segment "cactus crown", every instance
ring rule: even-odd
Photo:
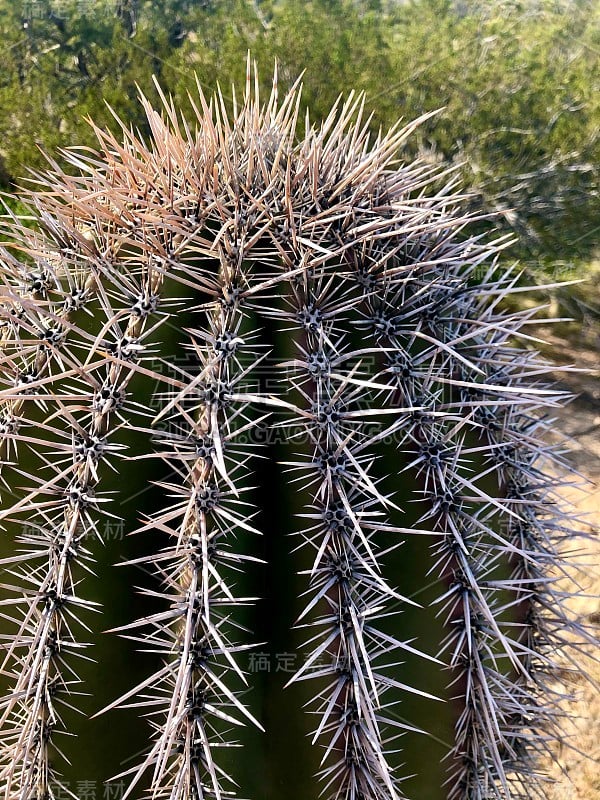
[[[532,311],[503,311],[502,300],[518,289],[516,271],[497,267],[504,241],[486,241],[473,231],[452,176],[425,162],[396,163],[399,148],[420,121],[372,139],[360,95],[339,104],[319,127],[307,122],[298,140],[300,86],[278,99],[277,82],[264,105],[249,73],[245,97],[228,112],[222,96],[190,98],[196,117],[189,123],[163,95],[160,113],[142,97],[151,133],[148,142],[121,121],[119,137],[97,128],[98,151],[68,150],[69,173],[54,165],[27,195],[35,229],[15,216],[5,223],[0,265],[1,401],[0,433],[5,497],[1,518],[7,526],[21,525],[16,553],[3,561],[17,583],[6,586],[12,626],[2,668],[13,680],[0,708],[0,784],[6,800],[52,798],[61,763],[56,744],[63,704],[75,702],[76,658],[84,644],[78,617],[95,606],[80,595],[106,515],[115,511],[101,487],[107,466],[128,464],[119,431],[134,427],[147,437],[148,453],[169,477],[159,484],[163,506],[138,529],[160,533],[166,544],[142,561],[162,581],[161,610],[128,625],[121,632],[163,658],[159,669],[109,707],[135,705],[149,714],[154,734],[147,753],[127,774],[132,792],[147,780],[152,799],[230,798],[236,788],[218,758],[239,724],[261,725],[240,695],[249,681],[239,656],[252,645],[236,621],[236,609],[253,601],[236,593],[235,574],[256,568],[251,546],[238,543],[257,532],[251,500],[253,455],[266,425],[299,443],[287,469],[309,498],[298,520],[298,541],[307,558],[305,607],[297,623],[307,631],[304,661],[291,680],[313,682],[314,743],[322,747],[320,790],[330,800],[388,800],[405,797],[394,753],[406,726],[391,709],[405,693],[428,694],[399,680],[396,665],[403,654],[417,655],[444,668],[457,711],[454,743],[448,754],[448,798],[470,800],[543,797],[539,760],[559,731],[558,696],[550,687],[567,630],[583,641],[589,634],[566,617],[564,596],[549,577],[572,523],[555,503],[560,452],[544,443],[548,411],[565,397],[542,383],[546,365],[523,345]],[[415,604],[386,570],[386,556],[414,536],[430,551],[446,636],[435,656],[388,624],[393,610]],[[262,326],[265,321],[290,347],[267,389],[256,375],[269,354]],[[167,323],[176,330],[178,350],[187,356],[172,369],[157,369],[154,345]],[[134,379],[146,374],[158,381],[152,410],[139,406]],[[398,464],[393,481],[379,470],[383,442]],[[418,499],[421,517],[402,525],[402,503]],[[193,317],[193,328],[178,325],[182,297]],[[404,492],[399,510],[389,486]],[[40,470],[22,467],[33,457]]]

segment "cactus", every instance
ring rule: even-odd
[[[86,647],[87,612],[101,610],[85,596],[85,578],[102,537],[102,521],[119,511],[102,486],[108,468],[126,470],[149,458],[162,505],[138,527],[155,551],[132,560],[161,581],[162,589],[145,588],[152,611],[118,631],[161,658],[157,670],[104,710],[133,706],[150,718],[153,740],[135,768],[124,769],[130,792],[177,800],[235,797],[235,782],[219,756],[242,724],[263,728],[243,695],[253,690],[239,655],[255,646],[239,615],[255,598],[238,595],[236,576],[262,569],[252,482],[265,431],[293,442],[284,468],[305,506],[296,519],[297,547],[303,558],[304,606],[295,624],[305,637],[305,659],[289,681],[308,685],[320,766],[315,793],[336,800],[392,800],[406,797],[398,754],[409,728],[393,710],[407,693],[437,703],[427,688],[403,682],[399,663],[406,655],[443,669],[455,715],[455,742],[447,751],[448,800],[504,800],[545,796],[542,758],[561,735],[557,673],[591,635],[566,615],[566,595],[554,583],[565,567],[559,554],[575,523],[556,495],[567,471],[560,448],[547,444],[548,412],[568,397],[544,382],[547,365],[529,346],[535,310],[508,311],[503,301],[522,289],[516,269],[499,268],[504,241],[480,235],[451,174],[427,162],[398,163],[400,146],[422,120],[372,139],[360,95],[339,103],[322,124],[301,126],[299,84],[279,100],[276,77],[270,97],[262,104],[249,70],[245,96],[228,111],[223,97],[191,96],[192,124],[162,94],[159,112],[142,96],[150,133],[148,141],[119,120],[119,135],[96,129],[98,150],[68,149],[66,171],[54,162],[23,195],[33,221],[12,216],[4,222],[1,258],[1,387],[2,521],[17,548],[3,563],[15,582],[4,585],[7,624],[2,672],[13,682],[0,707],[0,784],[5,800],[48,800],[60,784],[62,707],[77,705],[77,659]],[[435,605],[446,632],[435,654],[399,623],[398,610],[420,605],[398,585],[390,560],[409,541],[431,555],[431,576],[441,588]],[[175,332],[177,352],[188,356],[167,369],[158,344],[167,326]],[[147,451],[129,456],[121,435],[130,430],[141,435]],[[151,407],[135,390],[143,377],[156,382]],[[279,382],[264,388],[259,374],[266,363]],[[272,350],[284,353],[273,367]]]

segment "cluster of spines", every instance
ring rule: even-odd
[[[405,649],[426,657],[406,643],[379,631],[376,620],[387,615],[390,601],[411,602],[390,587],[382,575],[382,556],[402,544],[398,536],[402,531],[384,521],[390,504],[370,475],[372,458],[368,447],[390,431],[383,424],[391,409],[369,404],[379,392],[386,390],[368,370],[379,351],[354,345],[349,327],[357,320],[353,310],[361,298],[356,283],[340,263],[351,244],[356,249],[389,223],[374,222],[369,209],[381,165],[389,155],[389,142],[383,141],[369,154],[367,127],[359,122],[348,131],[348,121],[360,111],[360,101],[350,101],[302,144],[302,156],[307,172],[286,197],[287,244],[283,260],[292,273],[283,310],[267,312],[284,323],[285,333],[295,339],[299,357],[283,366],[297,402],[280,425],[292,427],[308,445],[309,452],[291,465],[302,477],[296,479],[309,488],[313,500],[305,517],[314,523],[298,532],[303,544],[315,551],[308,593],[310,598],[298,622],[317,631],[306,643],[306,662],[291,680],[329,679],[328,687],[315,698],[313,711],[319,719],[312,740],[323,744],[322,772],[325,793],[338,799],[400,797],[400,782],[386,759],[403,723],[385,714],[389,706],[382,698],[392,686],[428,697],[427,693],[404,685],[390,676],[395,651]],[[314,622],[305,621],[320,612]],[[386,656],[392,663],[381,663]]]
[[[274,265],[273,252],[259,247],[263,232],[274,224],[263,196],[274,178],[280,177],[274,161],[285,159],[296,102],[292,95],[277,109],[274,95],[265,110],[247,100],[232,129],[223,108],[214,111],[222,124],[215,124],[202,97],[202,136],[198,141],[186,126],[187,144],[169,149],[170,170],[182,180],[174,194],[199,197],[194,209],[173,202],[169,226],[183,246],[183,256],[171,259],[169,275],[204,300],[195,310],[205,327],[194,326],[183,345],[191,354],[191,365],[179,367],[175,380],[157,374],[162,408],[144,431],[157,442],[155,457],[167,463],[172,479],[160,488],[177,498],[174,505],[157,513],[137,531],[158,530],[173,542],[155,555],[136,560],[155,570],[166,586],[162,597],[169,610],[123,627],[128,637],[148,645],[164,657],[164,667],[110,706],[147,706],[152,685],[154,744],[139,766],[129,770],[131,792],[148,770],[151,775],[151,797],[229,797],[234,783],[219,765],[215,749],[233,745],[231,729],[249,720],[261,727],[238,696],[248,681],[235,656],[251,645],[232,641],[236,626],[230,610],[252,601],[235,595],[231,577],[256,557],[234,553],[231,549],[237,535],[256,531],[249,521],[253,514],[242,497],[248,486],[248,463],[253,449],[237,438],[253,439],[252,431],[264,420],[250,409],[256,399],[254,370],[261,360],[254,344],[257,335],[246,327],[253,306],[288,276]],[[162,140],[171,136],[167,126],[154,119],[154,134]],[[168,106],[171,122],[176,124],[176,111]],[[261,134],[262,125],[272,129],[269,135]],[[154,429],[159,423],[167,429],[159,434]]]
[[[557,674],[556,652],[565,645],[564,630],[576,632],[581,640],[590,642],[590,634],[567,618],[548,572],[559,562],[555,533],[569,533],[568,518],[554,508],[559,498],[549,498],[548,447],[542,438],[547,425],[539,412],[565,399],[560,392],[533,383],[545,367],[535,356],[506,344],[511,336],[517,338],[531,311],[512,314],[497,311],[489,296],[507,296],[516,282],[512,275],[494,279],[494,262],[477,282],[468,282],[479,261],[476,247],[472,263],[462,262],[461,271],[439,276],[434,286],[421,259],[406,259],[403,272],[377,282],[377,268],[364,269],[364,253],[354,261],[355,273],[364,290],[367,322],[384,350],[393,353],[386,371],[397,388],[398,402],[424,406],[419,414],[403,415],[404,444],[409,454],[407,469],[420,478],[429,509],[421,520],[442,534],[436,547],[435,573],[450,585],[440,597],[450,631],[439,652],[447,655],[454,675],[451,685],[462,705],[451,758],[450,797],[472,799],[544,796],[545,777],[537,771],[541,756],[551,755],[548,736],[560,737],[558,699],[547,677]],[[567,466],[555,456],[560,471]],[[414,347],[419,338],[427,346]],[[523,538],[524,531],[536,534]]]
[[[236,261],[232,263],[233,242],[221,251],[221,267],[214,281],[214,298],[198,313],[206,318],[206,328],[189,331],[192,365],[178,367],[177,387],[167,392],[163,407],[152,423],[162,422],[164,430],[155,435],[158,446],[157,456],[167,463],[172,480],[159,486],[176,499],[175,504],[156,513],[139,531],[155,529],[167,535],[173,542],[154,556],[140,559],[157,571],[165,586],[163,598],[169,605],[168,610],[123,627],[122,631],[141,631],[129,637],[164,655],[165,666],[114,704],[146,706],[150,684],[154,699],[153,723],[156,733],[154,743],[140,767],[133,770],[132,790],[146,770],[152,766],[151,796],[156,797],[229,797],[228,779],[213,752],[221,746],[232,746],[229,729],[249,720],[261,727],[243,703],[232,683],[247,685],[245,674],[234,657],[251,646],[230,641],[235,628],[230,609],[252,601],[235,595],[230,584],[232,574],[254,558],[233,552],[232,545],[241,532],[257,532],[249,523],[248,503],[241,497],[247,488],[249,449],[235,438],[250,433],[259,421],[248,412],[251,402],[245,396],[244,385],[255,361],[246,366],[240,361],[253,337],[251,332],[241,330],[247,286],[240,268],[244,244],[235,249]]]
[[[563,695],[557,689],[556,676],[576,659],[579,645],[594,642],[588,630],[565,613],[564,596],[554,585],[564,574],[560,553],[563,542],[573,537],[573,520],[556,489],[556,475],[571,472],[558,449],[549,446],[546,435],[553,421],[549,414],[566,396],[539,379],[545,375],[545,365],[534,355],[516,347],[513,341],[524,335],[523,328],[532,311],[506,315],[479,308],[476,315],[494,331],[492,336],[482,336],[473,324],[470,334],[480,353],[479,364],[485,369],[484,378],[475,379],[465,370],[460,370],[463,381],[475,384],[464,391],[464,399],[476,400],[475,416],[485,468],[497,481],[502,508],[494,528],[494,539],[488,543],[488,562],[504,560],[503,573],[489,580],[488,593],[498,597],[498,615],[516,662],[510,669],[504,668],[497,677],[493,690],[498,710],[496,759],[500,762],[490,791],[501,797],[546,797],[546,779],[537,765],[552,756],[551,741],[560,739]],[[488,288],[497,292],[514,285],[514,276],[508,275]],[[479,381],[499,387],[492,392],[475,388]],[[520,387],[523,395],[517,399],[502,390],[511,392]],[[461,783],[454,789],[454,797],[461,797]],[[470,780],[474,786],[478,777],[472,774]]]
[[[497,310],[495,302],[483,302],[486,293],[508,294],[516,279],[509,273],[501,278],[495,277],[493,264],[477,285],[465,292],[468,308],[453,320],[446,339],[464,358],[453,365],[456,401],[473,410],[468,414],[469,448],[479,473],[466,484],[477,488],[477,497],[468,497],[463,509],[461,538],[466,547],[452,556],[442,544],[438,551],[451,571],[453,598],[449,611],[454,629],[446,643],[465,705],[458,719],[450,782],[450,797],[544,797],[545,779],[538,766],[550,735],[559,736],[554,692],[548,684],[542,694],[532,674],[533,663],[541,652],[539,645],[529,646],[548,626],[549,618],[532,614],[531,597],[546,603],[554,594],[551,588],[551,564],[558,562],[558,553],[543,546],[525,547],[515,534],[528,519],[542,532],[561,520],[559,497],[551,498],[545,488],[550,480],[543,434],[546,427],[542,414],[565,397],[537,380],[544,367],[535,356],[509,344],[511,338],[518,339],[530,311],[513,315]],[[556,651],[565,643],[551,633],[548,652],[541,657],[546,670],[557,675]],[[569,624],[562,611],[556,632]],[[534,586],[529,570],[545,577]],[[519,496],[518,487],[527,484],[531,493]],[[556,467],[564,473],[568,467],[557,457]]]
[[[18,451],[17,466],[5,459],[7,493],[0,519],[24,531],[17,537],[22,546],[17,556],[5,560],[19,584],[5,588],[25,596],[5,601],[17,609],[11,619],[17,630],[8,636],[2,668],[13,676],[13,685],[2,705],[2,758],[0,778],[5,797],[52,797],[60,781],[48,754],[59,747],[55,738],[62,728],[60,704],[71,705],[68,698],[78,681],[73,662],[85,645],[78,638],[79,629],[87,627],[79,615],[97,605],[79,597],[80,570],[91,560],[86,540],[100,536],[98,516],[104,499],[96,493],[100,470],[121,447],[110,439],[116,417],[125,412],[127,386],[144,345],[146,317],[122,305],[122,286],[116,287],[116,302],[111,299],[110,273],[107,266],[110,235],[105,237],[105,256],[98,257],[98,240],[68,225],[57,226],[41,215],[41,230],[32,233],[13,219],[10,231],[12,242],[26,259],[21,265],[8,249],[3,254],[3,355],[2,364],[4,417],[15,422],[5,430],[2,445],[7,456]],[[138,279],[132,271],[127,280],[141,291],[157,292],[163,277],[150,269]],[[91,333],[77,318],[93,300],[100,331]],[[10,478],[16,474],[27,475],[28,485],[13,493]],[[37,461],[38,476],[18,467],[26,456]],[[29,259],[37,265],[33,270],[27,266]]]
[[[361,409],[358,400],[370,383],[361,379],[360,364],[347,368],[361,355],[349,349],[343,329],[344,312],[354,299],[350,293],[345,297],[332,292],[327,272],[320,278],[313,276],[297,282],[292,289],[287,322],[303,333],[299,359],[295,363],[292,384],[301,397],[301,414],[292,421],[294,428],[306,434],[309,445],[308,459],[295,464],[311,487],[312,504],[306,516],[313,524],[299,534],[315,553],[310,573],[310,600],[299,620],[304,622],[315,609],[322,611],[309,627],[318,629],[309,639],[306,661],[291,681],[311,678],[328,679],[328,688],[320,694],[317,704],[318,723],[312,742],[326,738],[322,762],[325,790],[342,799],[364,796],[377,798],[398,797],[397,782],[386,760],[381,729],[382,697],[389,685],[385,676],[376,672],[376,661],[402,643],[388,639],[374,626],[391,598],[401,599],[381,577],[381,534],[395,532],[380,519],[386,503],[368,473],[368,466],[362,453],[365,438],[363,416],[374,409]]]
[[[24,263],[5,250],[2,254],[2,352],[3,416],[2,443],[5,491],[2,516],[23,528],[18,540],[22,547],[17,554],[2,561],[21,584],[3,587],[18,596],[2,603],[15,609],[8,617],[18,630],[7,639],[2,667],[13,683],[2,704],[2,736],[1,787],[7,797],[16,790],[48,796],[53,775],[48,762],[49,743],[55,729],[61,726],[59,705],[74,680],[64,673],[65,657],[76,652],[77,644],[70,617],[89,604],[78,597],[72,566],[75,559],[87,557],[81,541],[91,525],[84,502],[85,491],[76,497],[82,465],[74,451],[80,437],[48,424],[35,427],[31,423],[33,409],[48,413],[54,399],[47,387],[58,379],[70,357],[64,342],[74,298],[84,296],[84,288],[76,285],[62,291],[52,253],[42,236],[37,236],[28,255],[31,261]],[[58,435],[59,443],[48,480],[40,480],[21,496],[7,502],[7,494],[13,495],[5,470],[12,468],[11,453],[17,464],[25,452],[47,446],[47,433]],[[25,229],[15,220],[16,234],[23,236]]]

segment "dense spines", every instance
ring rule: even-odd
[[[522,523],[523,511],[533,516],[543,528],[548,520],[549,504],[545,495],[523,501],[515,498],[509,473],[516,467],[520,483],[526,474],[536,474],[539,487],[546,481],[535,465],[544,446],[535,436],[535,428],[543,425],[538,410],[555,404],[561,396],[534,382],[544,367],[534,358],[505,345],[509,336],[518,334],[520,320],[504,313],[495,314],[494,305],[480,306],[486,283],[464,292],[468,303],[452,332],[452,347],[458,346],[464,359],[456,361],[450,385],[455,385],[458,399],[473,410],[466,416],[471,447],[463,448],[465,455],[472,453],[478,464],[478,474],[465,485],[477,488],[477,496],[469,498],[463,512],[461,537],[467,548],[446,552],[443,541],[439,546],[440,562],[453,570],[453,584],[446,596],[452,622],[454,629],[446,642],[458,679],[453,685],[465,693],[466,705],[458,720],[450,797],[520,797],[519,791],[544,793],[535,782],[535,760],[527,764],[526,752],[535,753],[538,743],[542,744],[552,726],[553,711],[548,707],[534,714],[538,693],[525,688],[531,685],[529,649],[520,629],[529,627],[530,582],[522,576],[507,575],[508,564],[526,564],[535,570],[546,560],[542,551],[526,548],[510,534],[512,529]],[[514,280],[509,276],[493,285],[495,289],[509,291]],[[542,568],[546,577],[535,593],[543,595],[549,579],[547,560]],[[515,772],[523,771],[527,778],[527,789],[516,781]],[[478,372],[467,366],[466,357],[477,365]],[[521,722],[515,725],[521,707]]]
[[[32,598],[24,612],[18,612],[23,599],[8,601],[18,609],[12,618],[17,632],[10,634],[2,667],[14,676],[11,693],[2,705],[2,788],[7,798],[51,797],[59,778],[49,754],[59,748],[55,737],[62,725],[57,703],[67,703],[72,685],[78,682],[72,659],[81,655],[80,629],[88,627],[78,617],[96,605],[79,597],[80,570],[91,556],[85,540],[100,536],[99,516],[104,499],[96,492],[101,464],[120,451],[119,445],[111,440],[115,419],[127,411],[127,386],[143,355],[146,321],[122,304],[122,293],[116,290],[117,302],[111,301],[111,274],[94,275],[93,253],[71,228],[64,228],[61,244],[20,227],[14,230],[13,241],[21,239],[19,248],[30,256],[44,252],[44,274],[38,269],[29,297],[22,297],[23,313],[13,322],[4,302],[8,330],[3,343],[5,373],[17,370],[13,391],[4,393],[6,414],[20,413],[20,424],[5,437],[25,449],[38,461],[39,475],[27,475],[27,484],[14,501],[5,503],[0,519],[25,530],[19,539],[26,548],[18,557],[17,584],[9,588]],[[99,333],[71,320],[93,293]],[[131,273],[129,281],[158,292],[163,277],[150,269],[140,278]],[[80,262],[87,259],[87,269],[80,270]],[[5,269],[4,280],[15,276]],[[70,237],[70,249],[63,243]]]
[[[5,472],[4,481],[7,485],[1,517],[20,527],[18,555],[3,560],[18,584],[3,587],[18,595],[2,603],[14,609],[7,617],[14,627],[6,642],[2,668],[13,684],[2,704],[2,745],[0,771],[1,788],[6,797],[48,796],[55,776],[49,760],[49,747],[61,725],[60,709],[76,680],[72,665],[66,666],[65,657],[78,655],[76,615],[91,605],[79,597],[72,563],[88,556],[82,542],[91,527],[85,500],[93,501],[85,491],[75,499],[80,464],[75,459],[75,429],[67,430],[53,418],[61,414],[73,418],[66,408],[67,398],[55,395],[64,374],[77,375],[76,363],[64,340],[69,327],[67,300],[72,297],[72,284],[62,288],[61,281],[70,264],[52,249],[53,242],[15,223],[12,242],[38,265],[20,264],[10,252],[4,252],[2,276],[5,289],[2,300],[3,353],[2,374],[6,388],[3,392],[3,416],[6,422],[2,444],[6,467],[11,468],[11,450],[17,464],[26,452],[44,452],[54,436],[58,440],[45,458],[45,477],[32,481],[28,477],[29,487],[14,497]],[[48,423],[34,425],[41,412],[48,415]],[[11,469],[13,479],[19,467]]]
[[[162,579],[164,611],[125,627],[126,635],[164,656],[160,670],[120,700],[148,714],[155,733],[149,755],[131,771],[133,789],[147,770],[155,798],[229,797],[233,790],[214,750],[231,743],[229,728],[253,719],[240,697],[247,679],[235,656],[250,645],[237,635],[235,610],[251,600],[235,595],[234,576],[257,559],[233,551],[233,539],[255,531],[243,496],[251,480],[251,448],[236,439],[260,424],[254,404],[285,411],[283,426],[304,432],[309,449],[292,466],[311,499],[300,536],[315,553],[301,625],[310,625],[309,658],[295,679],[319,678],[328,684],[314,697],[315,743],[324,744],[322,791],[335,800],[386,800],[403,795],[389,758],[399,725],[388,711],[400,691],[416,691],[396,680],[390,653],[418,648],[377,628],[391,601],[407,602],[385,574],[385,555],[413,534],[434,540],[432,573],[443,585],[438,602],[448,630],[437,655],[448,662],[451,695],[462,705],[449,758],[451,800],[503,800],[542,796],[538,760],[558,733],[557,655],[571,634],[590,640],[584,628],[569,621],[551,573],[561,569],[560,546],[570,535],[569,518],[556,508],[552,462],[565,467],[545,442],[546,411],[565,397],[537,383],[546,366],[513,342],[524,340],[534,312],[504,312],[500,303],[518,289],[516,273],[499,276],[496,255],[502,246],[468,234],[473,217],[461,214],[453,180],[430,165],[392,166],[398,148],[417,123],[371,141],[359,97],[338,106],[319,129],[307,122],[304,140],[295,143],[299,93],[296,87],[279,102],[277,85],[263,107],[248,77],[246,95],[229,116],[223,98],[191,100],[195,130],[161,94],[163,114],[143,100],[152,137],[149,145],[120,121],[122,140],[97,129],[101,150],[67,152],[74,176],[53,168],[30,198],[40,233],[14,220],[3,228],[13,247],[2,254],[0,394],[3,479],[10,493],[28,451],[38,451],[42,469],[0,517],[30,526],[19,538],[24,550],[6,561],[25,590],[13,603],[18,631],[9,641],[6,668],[16,671],[14,691],[2,704],[3,786],[7,800],[48,800],[49,744],[60,724],[56,703],[72,691],[65,654],[82,648],[70,617],[91,607],[78,597],[79,571],[91,557],[83,541],[98,535],[100,473],[118,454],[117,428],[122,425],[155,438],[155,453],[172,475],[158,487],[175,501],[146,521],[139,531],[156,530],[171,541],[139,562]],[[253,318],[265,313],[281,322],[298,347],[288,375],[292,399],[246,389],[245,380],[261,362]],[[177,341],[191,356],[171,377],[152,368],[148,346],[159,323],[178,318],[160,297],[166,281],[169,290],[194,295],[196,321]],[[386,521],[395,501],[381,490],[376,447],[387,436],[394,436],[402,475],[425,510],[420,520],[400,528]],[[129,395],[129,382],[136,373],[157,380],[155,425],[133,425],[131,414],[152,415]]]
[[[168,429],[157,436],[157,456],[166,462],[174,478],[160,487],[177,498],[174,505],[156,514],[140,531],[156,529],[173,541],[157,555],[138,560],[152,568],[162,580],[169,611],[124,627],[125,632],[164,656],[164,667],[113,705],[148,705],[147,685],[152,684],[156,699],[151,714],[155,735],[152,747],[140,766],[132,769],[131,792],[146,771],[151,772],[151,797],[228,797],[234,784],[221,768],[215,750],[233,744],[231,729],[254,719],[238,695],[248,683],[235,655],[251,646],[230,640],[237,633],[230,613],[252,599],[235,596],[231,580],[247,561],[259,560],[231,550],[238,535],[257,532],[251,523],[254,512],[246,501],[252,447],[236,441],[238,436],[250,437],[262,420],[250,407],[262,397],[247,388],[261,359],[254,343],[258,336],[248,328],[247,318],[252,306],[289,276],[273,267],[273,252],[259,247],[264,234],[277,226],[264,199],[282,177],[274,162],[285,159],[295,103],[292,96],[277,110],[272,99],[264,110],[248,98],[233,129],[221,107],[214,108],[220,125],[215,124],[202,97],[199,114],[203,136],[192,144],[187,127],[188,147],[167,147],[171,172],[182,179],[175,192],[168,224],[181,250],[169,265],[172,276],[203,299],[196,313],[205,324],[187,332],[185,346],[190,352],[191,367],[179,367],[170,387],[164,381],[160,409],[147,433],[159,423]],[[178,202],[180,194],[197,199],[193,209]],[[156,116],[153,122],[155,134],[165,126]],[[263,138],[255,127],[259,123],[269,130]],[[195,171],[189,168],[190,157],[195,163]]]
[[[546,533],[544,545],[533,548],[511,533],[523,531],[523,514],[542,531],[562,515],[549,513],[547,477],[536,465],[548,449],[540,435],[547,427],[539,412],[563,400],[562,395],[534,382],[546,370],[542,361],[506,344],[531,319],[532,311],[508,314],[497,309],[498,300],[514,291],[516,280],[510,273],[499,281],[491,264],[476,283],[469,281],[494,250],[472,244],[467,258],[460,243],[453,242],[454,219],[444,232],[443,207],[431,216],[441,233],[434,248],[427,236],[429,220],[423,220],[421,246],[399,245],[405,261],[396,269],[397,258],[386,258],[385,248],[368,247],[346,253],[359,285],[363,286],[366,324],[387,356],[387,379],[396,385],[398,403],[425,407],[417,414],[399,415],[396,428],[409,455],[407,467],[419,481],[430,508],[419,522],[444,533],[436,549],[435,573],[451,582],[440,598],[450,632],[438,655],[448,657],[455,676],[450,687],[465,705],[457,721],[456,741],[451,757],[450,796],[456,798],[543,796],[543,776],[537,773],[536,757],[548,754],[548,733],[558,736],[556,698],[545,676],[557,673],[558,665],[541,652],[541,640],[551,653],[565,643],[548,632],[567,629],[586,635],[560,612],[560,621],[550,609],[562,607],[547,573],[559,558]],[[445,270],[432,269],[431,254],[436,247]],[[554,619],[549,627],[534,604],[541,603]],[[531,675],[534,661],[541,657],[543,679]],[[506,575],[507,564],[515,565],[512,575]],[[479,465],[474,474],[470,463]]]
[[[519,339],[526,315],[498,313],[481,307],[471,311],[472,322],[465,338],[478,346],[485,377],[476,379],[459,369],[464,382],[471,382],[464,399],[477,401],[475,417],[477,423],[480,450],[485,454],[483,469],[496,477],[502,509],[495,526],[495,540],[488,545],[488,564],[504,558],[504,571],[488,584],[497,597],[497,615],[518,659],[518,669],[506,669],[496,676],[493,691],[499,707],[497,739],[501,763],[496,784],[489,790],[499,797],[509,796],[517,798],[545,796],[546,776],[538,770],[540,762],[550,754],[549,738],[560,738],[558,695],[549,678],[560,674],[556,654],[567,644],[562,632],[569,630],[580,640],[591,640],[582,625],[569,621],[562,608],[563,599],[553,587],[561,572],[559,549],[563,537],[571,535],[568,518],[555,489],[557,472],[569,472],[557,448],[549,448],[545,435],[551,422],[547,412],[565,397],[539,380],[547,367],[535,354],[522,352],[508,338]],[[463,797],[462,781],[478,782],[466,766],[458,769],[454,797]],[[511,276],[493,284],[496,292],[515,284]],[[494,393],[477,389],[478,381],[498,386]],[[503,389],[520,390],[521,397],[511,402],[510,395],[502,396]],[[482,336],[486,327],[494,336]]]
[[[2,377],[2,426],[0,430],[0,456],[3,463],[11,463],[11,452],[18,459],[19,429],[27,424],[26,414],[33,407],[26,400],[39,389],[43,394],[46,381],[53,380],[52,373],[60,375],[75,364],[70,358],[67,343],[70,331],[78,331],[71,320],[73,313],[84,307],[91,297],[93,283],[87,270],[83,274],[78,262],[70,257],[70,249],[63,255],[59,246],[64,245],[69,233],[64,231],[58,243],[52,236],[52,229],[36,234],[13,216],[5,226],[5,235],[10,236],[10,248],[2,248],[0,258],[2,267],[0,271],[1,291],[0,343],[2,350],[0,373]],[[23,261],[16,257],[20,253]]]
[[[322,775],[325,796],[347,800],[360,797],[395,798],[402,796],[398,781],[386,759],[394,737],[392,730],[404,726],[387,716],[384,695],[391,686],[398,685],[387,673],[382,657],[394,658],[395,651],[411,647],[377,629],[377,620],[385,615],[391,600],[409,602],[389,586],[381,574],[381,554],[400,545],[395,529],[384,521],[389,500],[382,495],[370,474],[372,458],[364,455],[378,418],[387,413],[371,406],[366,399],[384,388],[368,370],[376,351],[353,348],[346,326],[358,298],[351,282],[332,271],[327,263],[313,268],[309,255],[298,253],[295,258],[308,264],[306,274],[291,284],[287,310],[279,314],[288,329],[298,331],[298,359],[281,365],[288,371],[294,396],[298,396],[296,417],[282,424],[291,425],[308,444],[308,454],[292,465],[310,489],[311,503],[306,514],[309,525],[298,533],[313,552],[308,602],[298,621],[304,627],[309,626],[306,661],[290,682],[315,678],[328,681],[327,689],[320,692],[313,710],[318,720],[312,742],[323,744]],[[321,218],[327,232],[328,219]]]
[[[230,641],[236,626],[230,621],[231,611],[252,600],[234,595],[230,582],[236,569],[241,569],[248,558],[231,549],[239,533],[257,532],[249,522],[251,515],[244,494],[247,489],[249,448],[235,441],[240,431],[248,433],[258,422],[249,412],[250,404],[243,396],[246,373],[252,370],[251,332],[242,330],[245,286],[239,263],[231,264],[232,242],[224,243],[218,282],[219,293],[203,310],[207,317],[206,329],[189,331],[195,366],[180,369],[179,388],[170,391],[158,417],[167,428],[158,438],[159,456],[169,467],[174,480],[160,485],[177,502],[157,514],[140,530],[154,529],[167,534],[173,542],[157,556],[144,559],[161,576],[170,610],[124,627],[126,631],[151,628],[132,637],[164,656],[165,667],[123,698],[123,704],[135,694],[141,695],[134,704],[144,708],[148,683],[153,684],[155,710],[151,713],[156,734],[152,748],[138,770],[134,768],[130,792],[147,769],[151,768],[153,798],[229,797],[228,780],[219,765],[214,750],[232,745],[230,729],[250,720],[260,727],[237,694],[248,683],[235,655],[251,646]],[[240,359],[246,350],[251,366],[245,366]]]

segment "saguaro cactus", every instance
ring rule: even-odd
[[[59,786],[61,708],[77,704],[75,663],[84,645],[79,616],[98,606],[85,598],[85,577],[102,534],[101,521],[120,508],[102,489],[107,466],[126,472],[149,458],[162,504],[138,529],[156,549],[136,561],[163,584],[146,588],[152,610],[120,631],[162,659],[159,668],[108,708],[134,705],[150,718],[154,737],[138,767],[124,771],[135,794],[146,784],[151,797],[185,800],[234,796],[234,785],[218,754],[240,724],[263,726],[241,696],[250,682],[240,654],[254,646],[238,614],[253,598],[238,595],[238,577],[260,568],[252,481],[262,441],[281,432],[291,443],[284,468],[305,507],[296,520],[306,601],[296,625],[306,630],[305,657],[290,681],[313,685],[314,743],[323,753],[314,794],[338,800],[403,799],[402,735],[410,728],[393,710],[407,693],[429,698],[427,687],[407,685],[399,665],[404,657],[427,659],[447,674],[448,694],[441,698],[455,709],[455,744],[447,751],[449,799],[472,800],[544,797],[541,758],[560,734],[560,699],[553,683],[564,642],[576,648],[589,634],[566,616],[564,593],[555,588],[562,540],[571,536],[572,522],[555,501],[565,465],[546,441],[547,411],[566,397],[542,383],[547,367],[524,343],[534,311],[506,311],[502,300],[520,289],[516,271],[498,267],[504,241],[490,242],[475,232],[451,177],[428,163],[397,163],[401,145],[419,121],[372,140],[361,97],[349,96],[320,126],[298,121],[299,86],[278,100],[277,83],[263,105],[249,75],[245,96],[228,111],[223,98],[191,97],[195,118],[189,123],[164,96],[158,112],[142,97],[151,133],[147,141],[121,122],[119,136],[97,129],[98,151],[69,149],[67,172],[54,164],[25,195],[34,224],[14,216],[4,223],[0,276],[3,523],[18,547],[2,562],[15,581],[4,585],[9,626],[2,669],[12,683],[0,706],[2,792],[7,800],[48,800]],[[407,595],[388,559],[409,540],[429,556],[446,636],[432,654],[396,612],[418,602]],[[161,360],[159,344],[166,329],[185,360]],[[156,382],[152,404],[136,392],[137,380]],[[128,454],[126,433],[141,435],[146,452]],[[279,383],[265,386],[263,366]]]

